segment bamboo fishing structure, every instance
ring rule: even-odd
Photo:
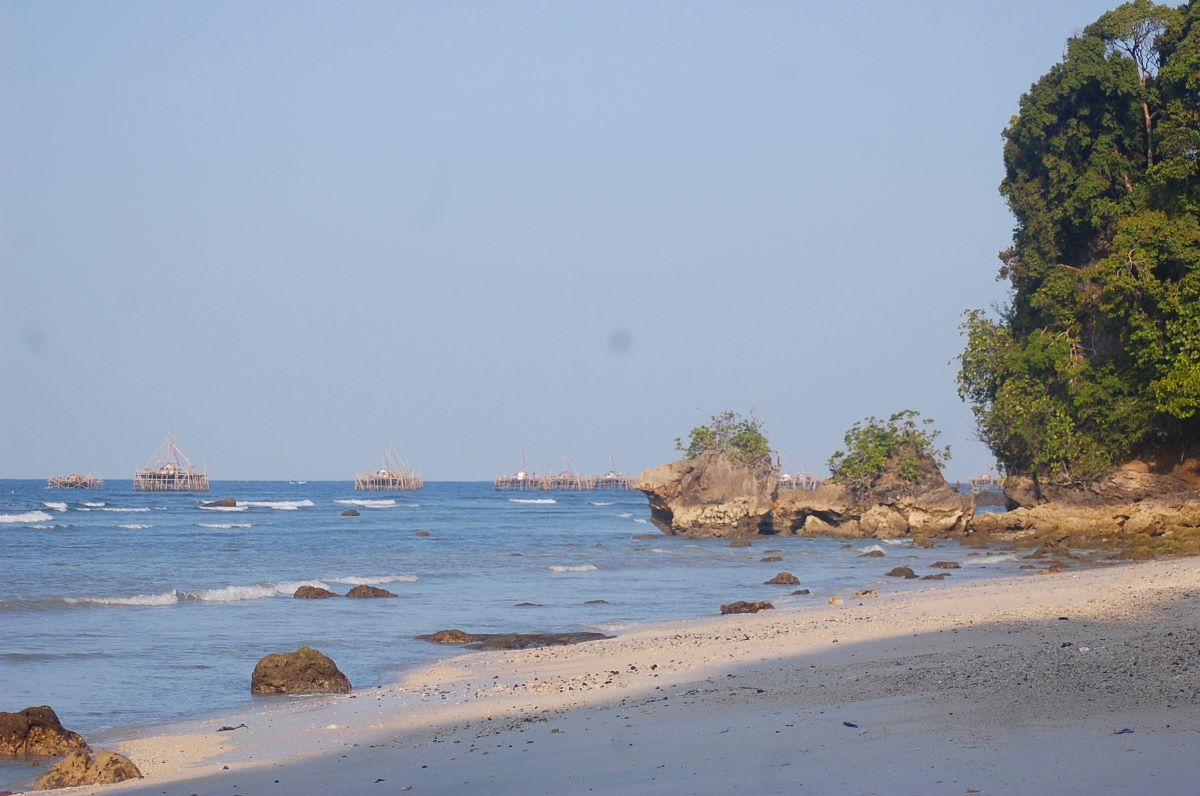
[[[779,490],[804,491],[814,491],[821,485],[822,480],[808,472],[807,462],[801,456],[800,468],[799,472],[791,472],[791,463],[781,456],[782,464],[788,470],[779,475],[778,486]]]
[[[585,491],[608,490],[630,490],[635,478],[617,470],[614,459],[610,453],[610,468],[602,475],[583,475],[576,470],[567,455],[563,454],[564,469],[558,473],[542,475],[530,472],[526,464],[524,450],[521,450],[521,467],[516,473],[497,476],[494,480],[494,490],[499,491]]]
[[[104,489],[104,479],[90,474],[73,473],[65,476],[52,476],[47,481],[47,488],[100,489]]]
[[[136,491],[176,492],[209,492],[209,477],[206,469],[202,470],[194,466],[178,447],[173,437],[168,434],[163,445],[145,468],[135,470],[132,488]]]
[[[355,478],[355,491],[417,491],[423,489],[424,479],[422,474],[413,470],[391,449],[381,446],[379,456],[370,471],[358,474]]]

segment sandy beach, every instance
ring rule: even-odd
[[[61,791],[151,794],[567,793],[1060,794],[1193,792],[1200,774],[1200,559],[1120,565],[962,585],[947,584],[816,608],[655,624],[601,642],[539,650],[467,653],[413,673],[399,683],[342,696],[300,700],[261,699],[256,710],[163,729],[163,734],[118,745],[147,775],[135,784]],[[246,728],[216,733],[218,726],[244,724]]]

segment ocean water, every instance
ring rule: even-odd
[[[663,535],[641,541],[633,535],[653,532],[645,497],[636,492],[546,493],[495,492],[489,483],[431,483],[416,493],[356,493],[348,482],[217,482],[206,495],[135,493],[128,482],[110,481],[104,491],[48,490],[41,481],[0,481],[0,711],[49,703],[67,726],[90,736],[123,728],[234,710],[251,702],[249,674],[262,655],[309,644],[332,656],[357,688],[395,680],[408,669],[461,651],[412,639],[415,635],[449,627],[481,632],[597,630],[610,633],[658,619],[716,615],[721,602],[768,599],[778,607],[824,605],[827,595],[863,589],[928,588],[932,583],[884,578],[886,570],[905,563],[919,572],[938,558],[962,562],[949,582],[1017,572],[1015,557],[946,544],[927,550],[885,543],[886,558],[859,557],[875,543],[777,537],[756,540],[751,548],[729,548],[727,540],[693,540]],[[344,592],[357,583],[377,584],[398,594],[397,600],[295,600],[291,593],[304,582]],[[793,589],[763,583],[781,569],[794,573],[812,596],[788,597]],[[229,496],[239,499],[237,510],[202,509],[199,502]],[[768,550],[784,557],[780,563],[759,562]],[[15,773],[0,766],[0,788]],[[340,516],[350,506],[362,512],[360,517]]]

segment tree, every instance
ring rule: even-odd
[[[710,424],[692,428],[686,447],[681,439],[676,438],[675,445],[678,450],[685,452],[687,458],[694,458],[704,452],[711,450],[727,453],[737,460],[746,463],[770,462],[771,450],[762,422],[756,417],[742,418],[739,414],[728,410],[712,416]]]
[[[934,421],[912,410],[903,410],[892,415],[884,422],[872,416],[855,423],[844,435],[845,451],[836,451],[827,462],[834,480],[861,494],[871,489],[887,471],[891,470],[900,481],[917,484],[926,475],[930,463],[939,470],[950,457],[950,446],[936,448],[934,444],[940,432],[933,428]]]
[[[1107,13],[1068,42],[1065,57],[1031,87],[1003,136],[1006,176],[999,187],[1016,219],[1012,247],[1001,253],[1000,277],[1012,283],[1011,301],[994,319],[977,310],[967,313],[962,329],[967,339],[958,378],[960,396],[972,406],[981,436],[1006,472],[1061,482],[1087,477],[1137,456],[1169,450],[1193,451],[1200,436],[1200,112],[1200,5],[1195,1],[1178,9],[1136,0]]]

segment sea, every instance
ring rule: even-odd
[[[886,578],[888,569],[903,564],[924,575],[939,558],[961,562],[946,583],[1017,573],[1017,556],[944,542],[929,550],[906,544],[774,536],[756,539],[750,548],[732,548],[727,539],[692,539],[660,534],[650,522],[647,499],[639,492],[497,492],[489,482],[432,482],[416,493],[360,493],[345,481],[216,481],[208,494],[134,492],[130,481],[109,481],[103,490],[48,489],[42,481],[0,479],[0,711],[50,704],[66,725],[91,739],[132,735],[148,725],[235,712],[263,700],[249,692],[250,673],[261,656],[310,644],[333,658],[357,689],[395,681],[408,670],[462,651],[413,639],[445,627],[477,632],[623,631],[657,620],[717,615],[721,604],[739,600],[770,600],[779,610],[824,605],[831,594],[940,587],[938,582]],[[295,600],[292,595],[304,583],[343,593],[356,584],[376,585],[398,594],[396,599]],[[0,787],[30,778],[24,763],[0,762]],[[785,569],[812,593],[793,597],[794,588],[764,584]],[[235,508],[205,508],[201,501],[236,497]],[[885,550],[885,558],[861,556],[873,548]],[[350,507],[361,516],[341,516]]]

